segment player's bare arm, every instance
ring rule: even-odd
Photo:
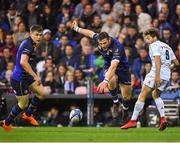
[[[81,34],[83,34],[83,35],[88,37],[93,38],[93,37],[95,34],[96,33],[88,29],[85,29],[78,27],[78,24],[76,20],[74,20],[71,25],[71,28],[75,31]]]
[[[156,72],[155,75],[155,80],[156,86],[159,86],[160,84],[160,72],[161,64],[161,60],[160,56],[155,56],[154,60],[155,59]]]
[[[107,89],[105,88],[108,88],[108,84],[111,79],[112,79],[115,74],[115,72],[119,63],[120,62],[116,60],[112,60],[114,61],[111,61],[111,65],[105,75],[105,80],[104,78],[103,82],[100,83],[97,90],[101,93],[105,93],[103,92]]]
[[[115,74],[115,72],[119,63],[119,61],[117,60],[113,60],[112,62],[111,60],[111,65],[106,73],[105,78],[106,80],[110,81]]]
[[[26,72],[30,74],[32,77],[33,75],[33,78],[38,82],[36,83],[41,84],[41,80],[39,76],[33,71],[28,61],[29,57],[27,54],[22,54],[20,63]]]

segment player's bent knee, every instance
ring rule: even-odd
[[[45,98],[46,96],[50,94],[50,93],[45,90],[44,91],[40,91],[39,94],[39,95],[41,99]]]
[[[18,104],[18,106],[22,109],[26,109],[28,106],[28,104]]]
[[[130,100],[131,98],[131,87],[128,85],[121,85],[120,88],[122,94],[123,100]]]
[[[160,98],[159,97],[160,93],[159,92],[154,90],[152,93],[153,100],[154,99]]]
[[[143,92],[141,92],[138,98],[139,101],[144,102],[145,102],[146,98],[146,94]]]
[[[140,94],[138,98],[139,101],[144,102],[145,102],[146,98],[146,96],[142,94]]]
[[[28,100],[26,101],[20,101],[18,102],[18,106],[22,109],[26,109],[28,107],[29,101]]]
[[[25,96],[16,96],[16,97],[18,101],[18,106],[22,109],[24,109],[28,107],[29,101],[29,96],[27,95],[23,95]]]
[[[125,95],[127,96],[123,96],[123,100],[130,100],[131,99],[131,95]]]

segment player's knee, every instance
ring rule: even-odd
[[[138,98],[139,101],[144,102],[145,102],[146,96],[144,94],[140,94]]]
[[[138,99],[139,101],[144,102],[145,102],[146,98],[145,96],[139,96]]]
[[[122,96],[124,101],[125,100],[130,100],[131,98],[131,90],[123,89],[125,90],[121,90]]]
[[[123,96],[123,100],[125,100],[126,101],[131,99],[131,95],[125,95],[127,96]]]
[[[154,100],[158,98],[159,96],[159,92],[157,91],[153,91],[152,94],[152,96]]]
[[[44,90],[45,91],[41,91],[39,94],[40,98],[42,98],[42,99],[46,97],[49,93],[48,92]]]
[[[28,100],[26,101],[22,101],[18,102],[18,106],[22,109],[26,109],[28,107],[29,101]]]

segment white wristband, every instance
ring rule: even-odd
[[[106,77],[103,81],[103,82],[108,83],[109,83],[109,81]]]

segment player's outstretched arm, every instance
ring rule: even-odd
[[[74,20],[71,25],[71,28],[75,31],[81,34],[83,34],[83,35],[88,37],[93,38],[93,37],[95,34],[96,33],[88,29],[85,29],[78,27],[78,24],[76,20]]]

